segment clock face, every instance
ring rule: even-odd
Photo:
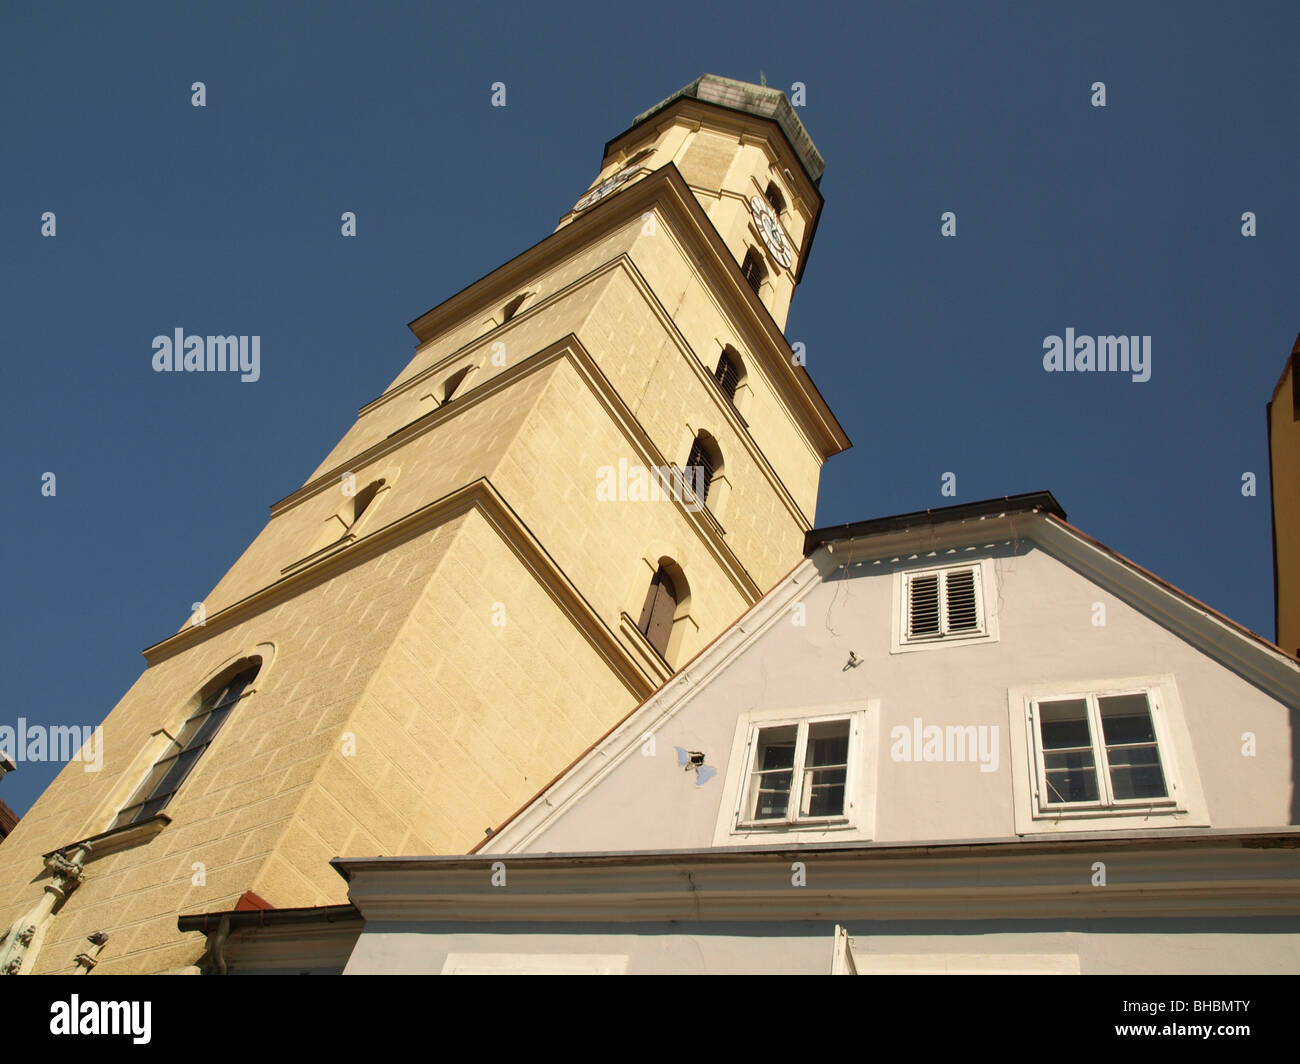
[[[624,168],[607,179],[583,196],[575,205],[573,209],[577,212],[586,209],[614,191],[638,172],[641,167],[639,163]]]
[[[792,260],[789,245],[779,221],[769,204],[758,195],[753,195],[750,203],[755,222],[767,247],[784,268],[789,268]]]

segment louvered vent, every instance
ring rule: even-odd
[[[728,400],[734,403],[735,396],[740,377],[738,367],[725,350],[721,356],[715,374],[715,378]]]
[[[752,289],[759,294],[761,285],[766,275],[766,269],[762,263],[758,253],[752,249],[747,252],[742,265],[742,273]]]
[[[709,490],[714,473],[714,463],[700,439],[697,438],[692,447],[687,463],[685,472],[690,479],[690,483],[693,489],[698,487],[700,502],[707,502]],[[695,474],[696,467],[703,471],[699,474]],[[702,479],[697,482],[697,475]]]
[[[966,632],[978,630],[980,626],[974,576],[974,570],[959,570],[946,573],[947,632]]]
[[[940,634],[939,585],[938,573],[913,577],[909,584],[908,619],[908,637]]]

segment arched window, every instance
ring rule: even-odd
[[[785,200],[774,182],[770,182],[765,193],[765,197],[775,212],[779,215],[785,208]]]
[[[739,357],[732,348],[726,347],[721,354],[715,372],[715,379],[727,399],[734,404],[737,388],[742,379],[743,374]]]
[[[760,254],[752,247],[747,253],[742,265],[742,274],[753,290],[758,294],[762,283],[766,276],[767,271]]]
[[[512,319],[524,303],[532,293],[526,292],[515,297],[509,302],[505,306],[503,310],[503,323],[508,322]]]
[[[385,486],[386,481],[382,478],[371,483],[351,498],[351,519],[348,524],[347,531],[351,532],[366,511],[374,501],[378,494]]]
[[[249,658],[239,663],[208,687],[200,699],[197,710],[185,721],[166,754],[158,760],[129,803],[120,812],[110,827],[116,828],[146,820],[164,809],[180,788],[260,670],[261,658]]]
[[[341,541],[350,534],[354,534],[362,517],[370,508],[379,494],[386,486],[386,480],[382,478],[371,482],[364,488],[347,498],[343,506],[326,520],[324,529],[319,536],[310,553],[314,553]]]
[[[441,389],[441,395],[438,401],[439,405],[444,405],[449,402],[468,376],[474,367],[466,366],[458,370],[445,380]]]
[[[678,591],[675,582],[666,567],[662,563],[654,574],[637,627],[658,653],[666,659],[675,616],[678,606]]]
[[[721,454],[716,442],[708,433],[700,432],[694,441],[685,468],[688,482],[701,503],[707,503],[710,489],[714,478],[721,468]]]

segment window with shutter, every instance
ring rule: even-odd
[[[981,565],[967,566],[900,574],[903,599],[903,610],[898,632],[893,638],[895,651],[907,644],[946,642],[997,637],[988,624],[984,609],[982,569]]]
[[[909,591],[909,612],[908,635],[912,638],[923,636],[940,634],[939,601],[939,574],[914,577],[910,582]]]
[[[738,364],[732,357],[728,350],[724,349],[720,357],[715,373],[715,379],[726,398],[734,404],[736,392],[740,381],[740,372]]]
[[[784,198],[773,182],[770,182],[765,193],[765,197],[775,212],[779,215],[785,208],[785,202]]]
[[[658,653],[666,658],[675,615],[678,603],[675,584],[665,568],[660,566],[653,578],[642,612],[638,628]]]
[[[975,583],[975,574],[973,570],[953,570],[946,575],[947,632],[963,632],[976,631],[980,628],[978,613]]]
[[[750,248],[745,257],[742,267],[742,273],[752,289],[758,294],[767,271],[761,260],[761,256],[754,250]]]
[[[701,438],[697,438],[692,447],[686,466],[686,472],[693,490],[697,490],[700,502],[707,502],[710,487],[715,471],[715,462]]]

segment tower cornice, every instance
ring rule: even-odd
[[[730,312],[740,340],[760,363],[803,432],[824,459],[848,449],[852,443],[804,367],[799,365],[792,349],[773,317],[746,281],[724,241],[674,164],[670,163],[632,182],[527,250],[408,324],[422,345],[433,340],[460,321],[503,300],[554,263],[577,253],[633,218],[657,205],[672,223],[711,285]]]

